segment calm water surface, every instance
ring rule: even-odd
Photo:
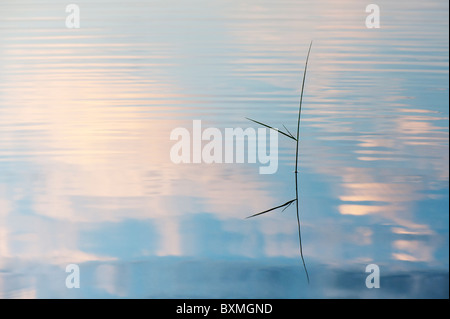
[[[81,29],[67,29],[65,4],[55,0],[24,1],[2,0],[0,4],[0,298],[419,298],[448,298],[449,248],[449,152],[448,1],[378,1],[381,11],[381,29],[366,29],[365,5],[359,1],[195,1],[76,1],[81,10]],[[176,127],[192,128],[192,120],[201,120],[205,128],[259,127],[244,118],[249,117],[295,132],[301,78],[309,42],[314,40],[306,83],[301,128],[299,191],[304,255],[311,281],[308,286],[299,256],[295,207],[250,219],[245,217],[295,198],[294,171],[295,143],[281,135],[279,139],[279,166],[275,175],[259,175],[259,164],[174,164],[170,158],[170,132]],[[81,289],[67,289],[65,266],[74,263],[80,267]],[[367,290],[365,267],[373,263],[380,267],[381,288]]]

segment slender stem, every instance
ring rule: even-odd
[[[305,65],[302,83],[301,93],[300,97],[299,108],[298,118],[297,129],[296,143],[297,141],[296,148],[296,154],[295,169],[295,173],[299,172],[298,171],[298,161],[299,141],[300,123],[301,115],[301,111],[302,103],[304,88],[305,80],[309,57],[312,45],[312,41],[311,41],[308,52]]]
[[[300,123],[302,102],[306,75],[309,57],[312,45],[312,41],[311,41],[308,52],[305,65],[302,83],[301,93],[300,97],[299,108],[297,128],[296,145],[295,171],[295,180],[296,202],[298,231],[299,243],[299,248],[300,254],[305,271],[308,283],[309,285],[310,280],[303,254],[302,245],[301,230],[299,212],[298,188],[298,163],[299,141]]]
[[[296,197],[296,205],[297,219],[298,229],[299,245],[299,249],[301,258],[306,275],[308,284],[309,284],[310,280],[303,254],[302,245],[301,230],[299,214],[299,210],[298,191],[298,187],[297,174],[295,174]]]

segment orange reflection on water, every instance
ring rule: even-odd
[[[398,240],[393,243],[393,248],[404,252],[398,253],[392,253],[393,258],[398,260],[418,262],[428,262],[433,260],[433,247],[421,241],[413,240]]]

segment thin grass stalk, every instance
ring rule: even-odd
[[[312,41],[311,41],[308,52],[305,65],[303,76],[301,92],[299,106],[298,120],[297,127],[296,148],[296,156],[295,169],[295,173],[299,172],[298,171],[298,161],[299,141],[300,124],[301,116],[301,112],[303,96],[305,80],[309,57],[312,45]]]
[[[246,217],[250,218],[267,213],[276,209],[284,207],[283,211],[291,205],[295,200],[296,204],[296,212],[298,229],[299,245],[299,249],[301,258],[306,275],[308,283],[308,285],[310,281],[309,276],[303,254],[302,244],[301,229],[300,219],[299,215],[298,184],[298,161],[299,147],[300,127],[301,113],[304,89],[307,69],[309,58],[310,53],[313,41],[311,41],[308,51],[303,75],[301,91],[299,105],[299,109],[297,127],[297,133],[295,138],[287,128],[287,127],[283,125],[287,132],[286,133],[264,123],[248,118],[247,119],[268,128],[276,131],[281,134],[286,136],[296,141],[295,175],[295,184],[296,198],[281,205],[275,207],[253,215]]]
[[[299,250],[301,258],[306,275],[308,284],[310,283],[309,275],[308,272],[304,258],[303,253],[302,245],[301,230],[300,220],[299,213],[299,203],[298,199],[297,174],[295,174],[296,194],[296,199],[297,197],[296,204],[296,209],[297,215],[296,213],[297,219],[298,228],[299,246]]]
[[[305,65],[303,76],[301,92],[300,96],[299,109],[297,128],[296,145],[295,175],[296,197],[296,204],[297,222],[298,226],[299,248],[301,258],[305,271],[308,283],[309,285],[309,276],[304,258],[302,246],[301,229],[299,213],[298,187],[298,162],[299,140],[300,125],[301,115],[301,111],[305,81],[308,63],[310,53],[312,45],[312,41],[311,41],[308,52]]]

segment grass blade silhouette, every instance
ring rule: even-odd
[[[302,245],[301,228],[299,213],[298,194],[297,174],[295,174],[296,198],[297,198],[296,203],[296,211],[298,231],[299,247],[299,249],[300,255],[305,272],[307,279],[308,285],[310,282],[309,276],[308,272],[304,258],[303,253]]]
[[[295,138],[285,125],[283,123],[283,126],[290,136],[296,140]]]
[[[309,276],[303,254],[300,218],[299,214],[298,191],[298,158],[300,131],[300,127],[301,113],[303,97],[306,75],[309,58],[310,53],[313,41],[311,41],[308,51],[303,75],[301,91],[299,104],[298,121],[297,125],[296,146],[296,150],[295,171],[295,175],[296,199],[297,197],[296,205],[297,221],[298,227],[299,249],[300,254],[303,265],[306,275],[308,283],[309,285]]]
[[[283,210],[283,211],[293,203],[297,199],[293,199],[283,204],[272,208],[250,216],[246,217],[247,219],[250,218],[264,214],[277,209],[279,208],[286,207]]]
[[[293,199],[295,200],[290,201],[288,205],[283,208],[281,212],[283,212],[289,207],[290,207],[291,204],[295,201],[297,201],[297,199]]]
[[[246,117],[246,119],[247,119],[261,125],[273,130],[277,131],[277,132],[290,138],[294,140],[296,140],[294,136],[288,134],[275,128],[263,123]]]
[[[282,125],[288,133],[286,133],[270,126],[255,120],[248,118],[247,119],[268,128],[276,131],[281,134],[286,136],[296,141],[295,168],[295,190],[296,198],[283,204],[264,211],[247,217],[249,218],[261,215],[270,212],[279,208],[283,208],[282,212],[288,208],[293,202],[296,202],[296,213],[298,230],[299,248],[300,255],[303,266],[305,271],[308,284],[309,284],[310,280],[303,254],[301,228],[299,209],[298,190],[298,159],[299,151],[300,129],[301,112],[302,108],[303,96],[308,63],[313,41],[311,41],[308,51],[305,64],[302,81],[300,97],[299,106],[298,116],[296,137],[288,130],[286,126]]]
[[[299,137],[300,129],[301,111],[302,107],[303,95],[305,82],[307,69],[309,57],[312,45],[313,42],[311,41],[308,52],[306,60],[305,65],[303,76],[301,91],[299,104],[298,121],[297,126],[297,130],[296,143],[297,141],[296,148],[296,154],[295,169],[295,173],[299,172],[298,171],[298,157],[299,145],[299,141],[300,135]]]

